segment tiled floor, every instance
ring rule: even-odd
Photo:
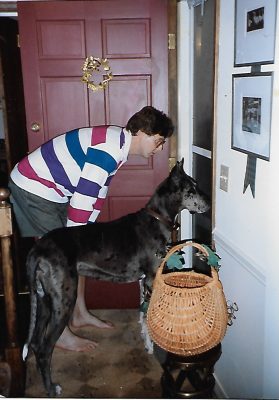
[[[112,330],[92,328],[80,329],[79,334],[98,341],[100,345],[91,353],[77,353],[55,349],[52,360],[52,370],[53,380],[61,384],[63,391],[61,397],[72,398],[161,398],[160,378],[162,373],[160,365],[153,355],[148,354],[144,348],[144,344],[140,333],[139,314],[138,310],[94,310],[94,314],[99,316],[103,319],[112,321],[116,327]],[[40,376],[36,369],[34,356],[32,354],[27,363],[26,397],[46,397]]]

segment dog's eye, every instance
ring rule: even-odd
[[[192,187],[191,187],[188,192],[190,194],[196,194],[196,189]]]
[[[195,187],[197,186],[197,181],[193,179],[192,182]]]
[[[197,181],[193,178],[189,176],[190,181],[196,188],[197,184]]]

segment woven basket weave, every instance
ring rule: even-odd
[[[206,249],[202,246],[193,242],[189,242],[173,247],[167,254],[158,270],[154,281],[152,293],[147,313],[147,324],[150,336],[155,343],[167,351],[180,355],[194,355],[199,354],[208,350],[219,344],[225,335],[228,321],[228,315],[226,301],[223,291],[222,285],[219,280],[217,271],[213,268],[211,268],[212,277],[194,272],[172,272],[167,274],[163,274],[163,269],[166,262],[172,254],[183,247],[192,246],[198,249],[206,256],[208,256]]]

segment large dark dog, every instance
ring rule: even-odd
[[[50,366],[53,350],[56,342],[69,321],[76,301],[77,291],[78,274],[92,277],[96,279],[117,282],[127,282],[136,281],[145,273],[147,281],[151,282],[161,261],[166,252],[166,247],[171,239],[171,232],[175,224],[177,215],[182,209],[187,209],[192,213],[203,213],[209,209],[208,201],[205,195],[199,190],[195,181],[183,171],[183,160],[175,165],[168,177],[158,187],[155,193],[144,208],[137,212],[133,213],[111,222],[103,223],[97,223],[74,227],[57,229],[48,233],[39,240],[30,251],[27,261],[27,268],[30,286],[31,302],[31,316],[28,339],[23,351],[23,359],[27,356],[29,345],[35,354],[38,367],[41,373],[45,387],[49,396],[53,397],[60,394],[61,388],[51,380]]]

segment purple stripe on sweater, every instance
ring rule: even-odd
[[[56,187],[54,183],[42,178],[40,178],[31,166],[27,157],[25,157],[18,165],[18,169],[21,174],[27,178],[31,180],[34,180],[39,182],[45,186],[53,189],[62,197],[64,197],[64,194]]]
[[[113,175],[110,176],[109,175],[104,185],[105,186],[109,186],[113,177],[115,176]]]
[[[124,146],[125,142],[125,135],[123,131],[123,129],[121,130],[120,139],[120,148],[122,148]]]
[[[101,186],[95,182],[90,181],[84,178],[80,178],[76,191],[77,192],[84,195],[97,198],[99,193]]]
[[[52,176],[55,182],[63,186],[72,193],[73,193],[75,189],[72,185],[66,173],[62,164],[57,157],[53,146],[53,141],[50,141],[45,143],[45,144],[41,146],[41,153],[44,160],[47,165]]]

